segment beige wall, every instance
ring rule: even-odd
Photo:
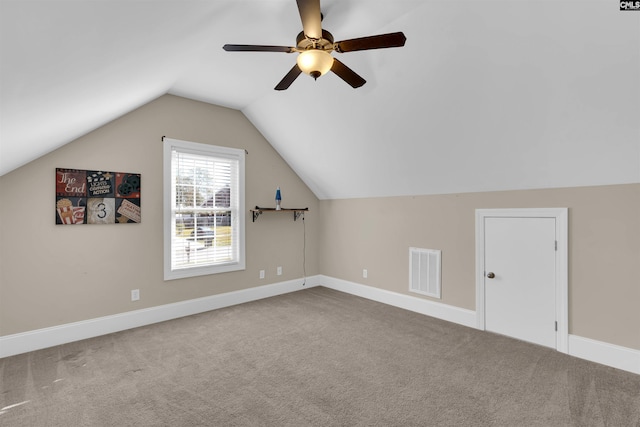
[[[320,235],[320,271],[325,275],[428,299],[408,292],[408,248],[412,246],[442,250],[442,299],[437,301],[475,311],[475,208],[569,207],[569,328],[571,334],[640,350],[640,184],[626,185],[423,196],[334,200],[320,201],[321,230]],[[362,271],[367,268],[368,278],[362,279]]]
[[[254,224],[247,213],[247,262],[245,271],[170,281],[163,281],[162,136],[198,142],[246,149],[246,207],[274,205],[275,188],[281,185],[284,207],[309,207],[305,222],[308,243],[318,240],[318,200],[241,112],[172,96],[164,96],[83,137],[0,178],[0,336],[78,321],[302,277],[303,273],[303,223],[288,215],[263,215]],[[142,173],[142,224],[55,226],[55,167]],[[306,244],[306,275],[318,275],[316,245]],[[140,289],[141,301],[130,302],[130,290]],[[283,266],[283,276],[275,276],[277,265]],[[259,279],[259,269],[266,269],[267,278]]]
[[[22,332],[303,277],[303,225],[306,225],[306,274],[321,274],[408,294],[408,247],[413,246],[443,250],[442,303],[475,310],[474,253],[474,211],[478,208],[569,207],[570,261],[570,333],[580,336],[640,350],[640,184],[594,187],[363,199],[319,201],[244,116],[237,111],[166,95],[63,147],[0,178],[0,336]],[[286,215],[262,215],[255,224],[247,214],[247,271],[164,282],[162,260],[162,135],[173,138],[247,149],[246,206],[273,204],[275,186],[282,186],[284,207],[309,207],[304,224]],[[59,226],[54,225],[54,180],[56,167],[134,172],[142,173],[142,223],[125,225]],[[141,289],[141,301],[130,302],[130,289]],[[275,276],[276,265],[283,266],[284,276]],[[265,280],[258,279],[260,268],[268,271]],[[368,269],[369,279],[362,279],[362,268]]]

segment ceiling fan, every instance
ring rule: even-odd
[[[322,17],[320,6],[320,0],[296,0],[302,23],[303,31],[298,34],[295,47],[263,45],[225,44],[223,50],[233,52],[246,52],[250,51],[269,52],[299,53],[296,64],[276,86],[274,90],[286,90],[303,71],[315,79],[331,71],[354,88],[360,87],[366,83],[364,79],[330,54],[331,50],[340,53],[362,50],[397,47],[405,46],[406,36],[401,32],[390,33],[346,40],[335,42],[331,33],[323,29],[321,25]]]

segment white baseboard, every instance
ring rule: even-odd
[[[318,276],[319,285],[372,300],[412,311],[477,329],[476,312],[432,301],[343,280],[322,275]],[[574,335],[569,335],[568,354],[573,356],[640,375],[640,351]]]
[[[0,337],[0,358],[28,352],[85,339],[191,315],[283,294],[317,286],[318,282],[318,276],[306,277],[306,285],[302,287],[303,279],[298,279],[190,300],[143,309],[77,322]]]
[[[303,280],[299,279],[267,285],[139,310],[0,337],[0,358],[14,355],[125,330],[270,297],[318,286],[322,286],[433,317],[477,329],[476,312],[436,302],[322,275],[306,277],[306,285],[302,286]],[[640,351],[574,335],[569,335],[569,355],[623,370],[640,375]]]
[[[640,351],[595,340],[574,335],[569,335],[569,354],[573,356],[619,369],[634,373],[640,375]]]
[[[477,328],[476,312],[474,311],[415,297],[343,280],[321,275],[318,279],[320,285],[326,287],[372,300],[426,315],[473,328]]]

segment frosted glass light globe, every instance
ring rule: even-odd
[[[297,58],[298,67],[305,73],[311,76],[315,79],[327,73],[333,64],[333,58],[327,51],[316,49],[311,49],[300,53]]]

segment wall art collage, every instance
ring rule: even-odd
[[[56,168],[56,224],[108,224],[141,223],[141,174],[130,173]]]

